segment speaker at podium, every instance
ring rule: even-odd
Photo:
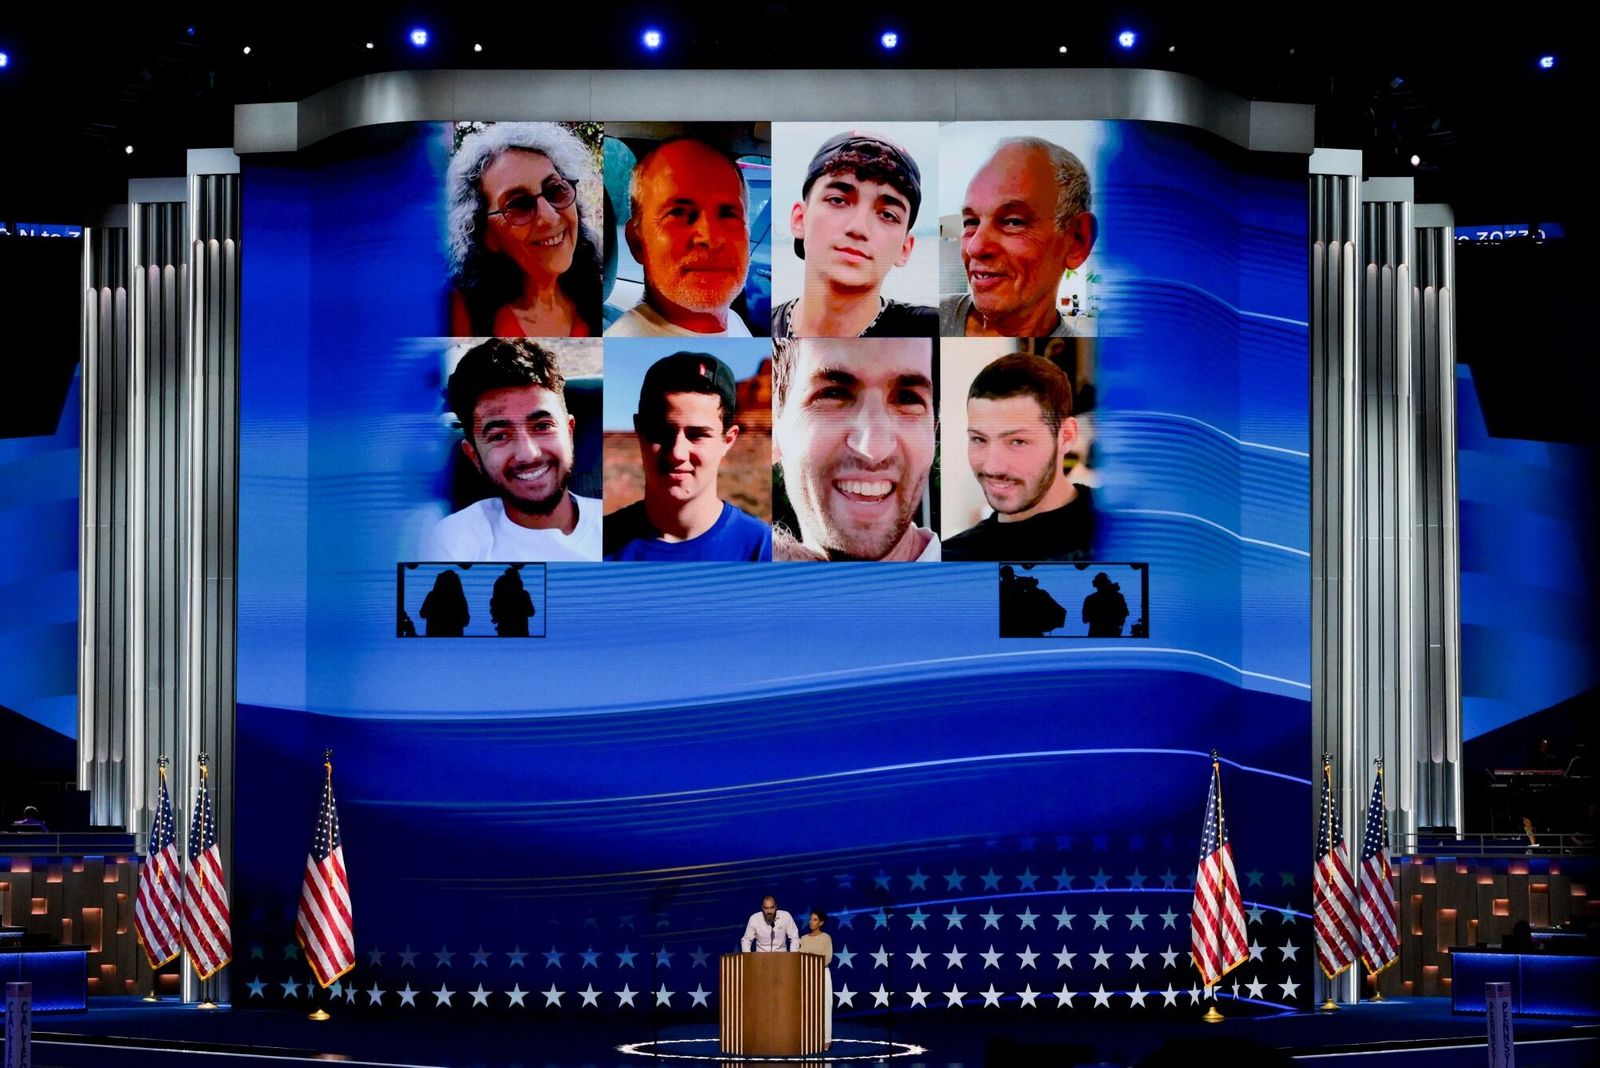
[[[766,1056],[800,1056],[823,1052],[826,1047],[827,981],[825,958],[817,954],[801,952],[727,953],[720,958],[719,1024],[721,1053],[729,1055]]]

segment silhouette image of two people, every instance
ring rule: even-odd
[[[428,637],[462,637],[470,619],[469,607],[459,573],[453,569],[443,571],[437,576],[430,592],[425,596],[419,612],[426,625],[424,634]],[[529,593],[523,584],[519,568],[509,567],[495,579],[489,605],[490,617],[494,624],[496,635],[503,637],[527,637],[530,633],[530,620],[536,613]],[[414,626],[406,619],[402,621],[402,632],[409,628],[411,637],[415,634]]]
[[[1067,615],[1066,609],[1048,592],[1040,587],[1039,579],[1032,576],[1018,575],[1013,565],[1003,565],[1000,569],[1000,588],[999,609],[1001,637],[1041,637],[1064,627]],[[1105,572],[1098,572],[1092,581],[1095,591],[1083,600],[1081,619],[1088,626],[1087,637],[1120,637],[1130,612],[1120,588]]]

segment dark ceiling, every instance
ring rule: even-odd
[[[69,222],[94,218],[103,205],[123,201],[127,177],[182,174],[185,148],[230,145],[234,103],[295,99],[363,72],[416,67],[559,68],[1009,67],[1118,66],[1168,68],[1191,73],[1249,97],[1316,104],[1318,145],[1363,148],[1368,175],[1415,174],[1419,200],[1452,203],[1461,222],[1559,221],[1581,230],[1589,197],[1574,162],[1579,140],[1567,127],[1588,118],[1588,46],[1576,10],[1523,5],[1478,17],[1397,10],[1411,5],[1350,5],[1348,18],[1312,17],[1309,4],[1281,5],[1260,17],[1249,6],[1205,4],[936,5],[931,3],[830,5],[820,0],[750,0],[746,3],[618,4],[550,1],[446,11],[443,4],[329,6],[310,14],[294,5],[260,5],[258,15],[198,5],[96,10],[56,2],[0,16],[0,47],[10,58],[0,75],[0,131],[7,165],[0,167],[0,217]],[[647,24],[661,28],[668,40],[660,53],[646,54],[637,42]],[[1113,41],[1124,26],[1140,32],[1138,45],[1125,53]],[[431,44],[420,51],[406,41],[412,26],[427,26]],[[877,38],[888,27],[901,34],[897,52],[884,53]],[[1555,54],[1554,70],[1539,70],[1537,57]]]

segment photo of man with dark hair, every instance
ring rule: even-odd
[[[938,309],[888,299],[881,293],[889,271],[906,265],[916,244],[912,232],[922,204],[922,172],[908,151],[888,137],[854,129],[831,137],[820,146],[807,167],[799,201],[791,208],[790,225],[796,255],[804,262],[803,294],[772,309],[773,337],[934,337],[938,330]]]
[[[567,382],[555,355],[532,340],[491,338],[466,351],[448,379],[447,402],[462,426],[462,452],[495,490],[496,496],[475,502],[439,521],[424,542],[422,559],[461,562],[502,561],[599,560],[601,547],[601,501],[573,494],[568,488],[573,471],[573,438],[576,422],[568,410],[563,391]]]
[[[1069,480],[1063,462],[1078,437],[1070,378],[1056,364],[1041,356],[1015,353],[994,360],[977,373],[966,393],[966,452],[969,467],[992,513],[976,525],[945,539],[945,560],[1074,560],[1087,558],[1092,550],[1094,520],[1090,488]]]
[[[655,361],[644,374],[634,421],[644,480],[644,498],[607,515],[604,526],[604,558],[608,560],[693,561],[759,561],[771,559],[771,526],[719,497],[718,476],[722,462],[739,438],[738,384],[730,367],[710,353],[681,351]]]

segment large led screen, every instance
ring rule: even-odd
[[[595,1012],[712,1019],[717,967],[767,893],[802,920],[814,908],[830,915],[840,1015],[954,1010],[947,986],[1012,1010],[1046,989],[1063,1008],[1155,1012],[1192,1004],[1187,917],[1214,748],[1254,946],[1224,991],[1263,1011],[1309,1004],[1309,551],[1304,159],[1247,152],[1184,127],[1131,123],[409,123],[359,130],[292,157],[246,160],[238,654],[237,1001],[303,1006],[305,965],[286,952],[326,749],[332,750],[365,1008],[401,1009],[404,991],[482,985],[487,1007],[564,1018]]]

